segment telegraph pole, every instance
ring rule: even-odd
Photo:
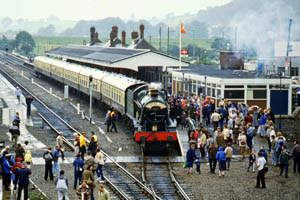
[[[169,31],[170,33],[169,29],[169,25],[168,27],[167,40],[167,53],[169,56]]]
[[[161,53],[161,28],[160,26],[159,33],[159,50]]]

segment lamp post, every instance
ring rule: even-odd
[[[90,110],[89,110],[90,124],[92,121],[92,99],[93,85],[93,79],[92,75],[89,76],[90,88]]]
[[[282,80],[281,82],[282,76],[282,75],[281,71],[279,75],[280,79],[280,97],[279,108],[280,112],[279,110],[280,114],[279,123],[279,129],[281,132],[282,126],[281,119],[282,115],[281,117],[282,111],[282,104],[281,106],[282,100],[282,88],[281,90],[282,86]]]
[[[207,80],[206,82],[207,77],[206,76],[204,77],[205,81],[205,86],[204,93],[204,97],[206,100],[207,90]]]

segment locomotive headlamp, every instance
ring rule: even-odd
[[[138,132],[141,132],[142,131],[142,127],[139,126],[138,128]]]
[[[158,128],[157,125],[153,125],[152,127],[152,131],[155,132],[159,129]]]

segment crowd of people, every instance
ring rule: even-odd
[[[285,177],[288,178],[288,164],[289,159],[294,158],[294,171],[300,173],[300,147],[297,140],[292,153],[287,149],[286,140],[280,131],[275,132],[275,116],[271,108],[267,109],[263,109],[256,106],[249,107],[243,103],[238,104],[233,102],[222,99],[216,105],[216,102],[208,98],[200,102],[199,97],[195,95],[187,97],[171,95],[169,99],[170,113],[171,120],[176,120],[178,128],[186,130],[190,145],[186,155],[186,163],[183,165],[188,168],[187,173],[192,173],[194,163],[195,164],[197,173],[201,173],[200,166],[200,159],[207,159],[209,164],[211,173],[215,173],[216,165],[218,163],[220,177],[224,176],[224,170],[230,170],[230,164],[233,153],[233,145],[239,149],[243,161],[248,156],[249,163],[248,170],[254,172],[256,167],[258,169],[257,182],[256,187],[260,187],[260,182],[262,182],[262,187],[265,188],[264,178],[267,174],[269,165],[281,168],[280,175],[285,171]],[[256,153],[253,138],[257,135],[266,140],[268,149],[262,146]],[[268,162],[268,153],[270,153],[272,158],[272,162]]]

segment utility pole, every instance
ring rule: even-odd
[[[239,49],[237,47],[237,27],[235,27],[235,50]]]
[[[159,33],[159,50],[161,53],[161,28],[160,26]]]
[[[167,53],[169,56],[169,31],[170,33],[169,29],[169,25],[168,27],[167,40]]]
[[[92,99],[93,93],[92,95],[93,91],[93,79],[92,75],[89,76],[90,86],[90,108],[89,113],[90,121],[90,125],[92,122]]]
[[[205,77],[205,86],[204,93],[204,97],[206,100],[207,90],[207,80],[206,82],[207,77],[205,75],[204,79]]]
[[[195,34],[194,30],[192,30],[193,38],[193,60],[195,57],[195,40],[194,42],[195,38]]]
[[[291,63],[291,58],[289,58],[289,52],[292,51],[292,47],[290,45],[290,35],[292,23],[292,19],[289,19],[288,35],[287,47],[286,56],[286,62],[285,66],[286,64],[285,69],[287,77],[288,76],[290,76],[291,66],[292,68]]]
[[[150,34],[149,38],[149,42],[151,45],[151,41],[152,37]]]

